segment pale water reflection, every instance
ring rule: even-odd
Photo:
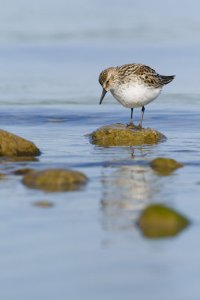
[[[103,168],[101,180],[102,184],[102,197],[101,201],[103,216],[103,221],[107,229],[116,230],[124,229],[127,227],[133,226],[138,216],[138,214],[145,206],[158,198],[159,192],[159,179],[148,165],[143,166],[141,165],[133,165],[129,166],[123,166],[116,168]]]

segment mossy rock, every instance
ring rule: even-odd
[[[130,128],[123,124],[111,124],[113,125],[109,125],[101,127],[89,135],[91,144],[92,143],[102,147],[121,146],[132,146],[151,145],[156,144],[165,140],[166,138],[163,134],[153,129],[149,128],[144,128],[140,129],[136,127],[132,128]]]
[[[151,161],[150,165],[154,171],[158,172],[156,173],[162,176],[167,176],[174,172],[177,169],[183,167],[183,164],[180,163],[173,159],[167,158],[159,157]]]
[[[0,130],[0,156],[19,157],[31,157],[36,156],[40,154],[40,150],[31,142],[11,133],[3,130]]]
[[[39,189],[50,192],[67,191],[71,191],[76,190],[82,187],[87,182],[87,178],[83,173],[75,171],[62,169],[46,169],[48,170],[38,171],[33,171],[24,176],[23,180],[22,181],[24,184],[30,188]]]
[[[188,226],[190,222],[189,221],[186,217],[180,214],[174,210],[165,206],[161,204],[154,204],[150,205],[146,208],[144,210],[141,214],[139,219],[138,224],[144,236],[150,238],[158,238],[171,237],[175,236]]]

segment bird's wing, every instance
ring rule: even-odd
[[[156,88],[161,87],[169,83],[174,79],[175,75],[167,76],[161,75],[159,74],[153,69],[148,66],[144,65],[141,65],[136,69],[135,73],[141,80],[142,81],[150,86],[152,86]]]
[[[148,66],[141,64],[127,64],[117,68],[123,80],[126,76],[126,80],[130,79],[134,77],[139,81],[149,86],[151,86],[155,88],[161,87],[166,84],[173,80],[174,76],[163,76],[158,74],[155,70]]]

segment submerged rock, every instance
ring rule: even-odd
[[[138,146],[148,144],[156,144],[160,142],[165,140],[166,138],[164,135],[157,131],[153,129],[149,128],[144,128],[140,129],[136,127],[132,128],[130,128],[123,124],[111,124],[113,125],[109,125],[101,127],[89,135],[91,143],[100,146],[104,147],[115,146]]]
[[[39,159],[33,156],[12,156],[14,157],[10,156],[3,156],[1,157],[0,158],[0,163],[15,162],[37,162],[38,160]]]
[[[12,156],[19,157],[17,156],[23,157],[21,156],[27,157],[32,156],[36,156],[40,154],[40,151],[33,143],[18,136],[3,130],[0,130],[0,156],[9,156],[14,157]]]
[[[12,174],[17,175],[25,175],[29,173],[35,171],[33,169],[29,168],[20,168],[22,169],[18,169],[12,172]]]
[[[1,180],[6,178],[6,174],[2,173],[0,173],[0,180]]]
[[[156,171],[159,175],[163,176],[167,176],[169,175],[177,169],[183,167],[183,164],[180,163],[173,159],[167,158],[165,158],[159,157],[151,161],[150,165],[154,171]]]
[[[71,191],[79,189],[82,186],[87,183],[87,178],[83,173],[75,171],[62,169],[46,169],[48,170],[39,171],[35,171],[31,172],[24,176],[23,180],[22,181],[24,184],[30,188],[40,189],[46,191],[50,192],[67,191]]]
[[[33,207],[34,206],[42,208],[50,208],[54,206],[55,205],[51,202],[44,200],[42,201],[38,201],[33,203]]]
[[[154,238],[171,237],[176,235],[189,225],[189,220],[184,216],[180,214],[174,210],[165,206],[161,204],[154,204],[150,205],[146,208],[144,210],[140,216],[138,223],[139,227],[142,231],[143,235],[149,238]]]

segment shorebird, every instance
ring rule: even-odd
[[[133,118],[133,109],[135,108],[142,107],[141,111],[141,115],[140,122],[137,128],[142,128],[143,116],[144,116],[145,106],[154,100],[158,97],[164,85],[168,84],[174,79],[175,75],[167,76],[163,75],[159,75],[156,71],[148,66],[141,64],[125,64],[125,65],[114,67],[110,67],[102,71],[99,76],[99,82],[103,88],[103,89],[99,104],[101,104],[107,92],[110,91],[116,100],[124,106],[131,109],[130,123],[126,126],[131,127],[136,127],[133,123],[132,116]]]

